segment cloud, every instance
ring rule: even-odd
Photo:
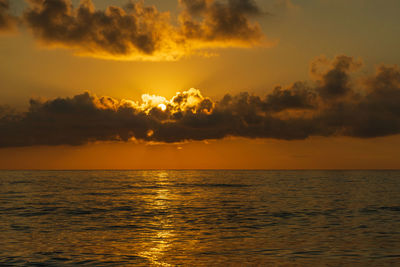
[[[230,0],[224,4],[218,1],[202,0],[179,0],[184,9],[183,13],[179,16],[182,26],[183,35],[188,39],[193,39],[205,42],[230,42],[228,43],[236,42],[243,45],[250,45],[254,42],[259,42],[263,35],[259,24],[251,23],[249,18],[254,16],[261,15],[262,12],[253,0]]]
[[[305,139],[311,136],[350,136],[360,138],[368,138],[400,134],[400,67],[380,65],[375,74],[364,77],[358,82],[353,81],[352,74],[360,66],[360,62],[349,56],[338,56],[332,60],[318,58],[311,63],[311,73],[315,76],[316,82],[296,82],[287,88],[277,87],[264,97],[251,94],[246,92],[235,95],[225,95],[222,99],[215,101],[203,96],[199,90],[193,89],[178,93],[171,99],[153,95],[143,95],[141,101],[120,100],[109,97],[98,97],[87,92],[70,98],[59,98],[44,101],[32,99],[28,111],[20,113],[4,107],[0,108],[0,147],[32,146],[39,145],[80,145],[92,142],[105,141],[128,141],[137,140],[147,142],[162,142],[169,143],[196,140],[221,139],[230,136],[253,138],[271,138],[289,140]],[[324,68],[316,68],[322,61]]]
[[[134,56],[143,57],[171,57],[178,56],[174,50],[177,43],[176,34],[169,23],[169,17],[167,13],[159,13],[155,7],[146,7],[140,2],[131,4],[124,9],[116,6],[110,6],[104,11],[96,10],[90,0],[82,1],[75,10],[69,0],[30,0],[31,7],[24,13],[25,21],[39,39],[49,45],[57,45],[75,49],[80,52],[102,57]]]
[[[308,87],[306,83],[302,82],[295,82],[289,89],[284,89],[280,86],[276,87],[271,94],[267,95],[266,100],[264,106],[267,111],[273,111],[277,112],[288,109],[312,109],[316,108],[317,104],[317,94],[313,90]]]
[[[354,71],[363,65],[361,61],[356,61],[351,57],[342,55],[337,57],[331,62],[324,57],[318,58],[312,62],[310,71],[312,76],[316,77],[318,81],[318,86],[317,90],[321,96],[325,99],[332,98],[336,98],[345,96],[352,91],[350,80],[349,73]],[[320,65],[330,68],[327,72],[318,70]]]
[[[12,30],[15,28],[17,20],[16,19],[16,18],[9,13],[10,6],[8,0],[0,0],[0,32],[3,32]]]
[[[96,10],[91,0],[83,0],[76,9],[71,5],[71,0],[28,0],[29,7],[24,14],[25,22],[37,38],[47,45],[52,46],[59,46],[74,49],[78,54],[98,57],[118,59],[151,60],[175,60],[187,55],[218,47],[248,47],[261,44],[264,36],[258,23],[250,23],[250,17],[260,14],[260,10],[252,0],[234,0],[222,1],[212,0],[180,1],[183,10],[179,17],[179,25],[173,25],[169,12],[160,12],[153,6],[146,6],[141,2],[130,2],[124,7],[109,6],[104,10]]]

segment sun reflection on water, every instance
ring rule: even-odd
[[[171,221],[167,216],[162,214],[156,219],[152,221],[152,227],[157,230],[149,238],[149,246],[145,247],[143,251],[139,253],[140,256],[148,259],[153,264],[159,266],[173,266],[166,262],[166,254],[170,246],[175,235],[172,229],[173,229]],[[147,200],[147,204],[156,212],[167,211],[170,207],[170,195],[171,193],[168,187],[169,183],[168,178],[168,172],[162,171],[153,177],[156,184],[153,194]]]

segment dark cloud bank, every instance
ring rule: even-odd
[[[332,60],[318,59],[311,64],[311,73],[315,79],[313,83],[297,82],[288,88],[277,87],[264,97],[243,93],[236,95],[227,95],[215,102],[201,95],[199,91],[194,89],[178,94],[169,101],[161,97],[145,95],[140,103],[127,100],[118,100],[108,97],[97,97],[87,92],[70,98],[59,98],[47,101],[31,100],[29,111],[22,113],[14,113],[4,108],[0,108],[0,147],[9,147],[43,145],[78,145],[99,141],[123,141],[136,140],[160,142],[178,142],[189,140],[219,139],[230,136],[253,138],[271,138],[289,140],[305,139],[311,136],[347,136],[363,138],[386,136],[400,133],[400,69],[396,66],[380,66],[374,75],[353,79],[351,73],[360,67],[361,63],[348,56],[339,56]]]

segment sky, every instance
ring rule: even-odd
[[[167,0],[160,1],[96,0],[0,0],[0,169],[393,169],[400,168],[400,57],[399,16],[400,2],[396,0],[377,1],[371,0]]]

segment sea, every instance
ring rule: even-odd
[[[0,266],[218,266],[400,266],[400,171],[286,171],[222,170],[139,170],[129,171],[104,170],[98,171],[0,171]]]

